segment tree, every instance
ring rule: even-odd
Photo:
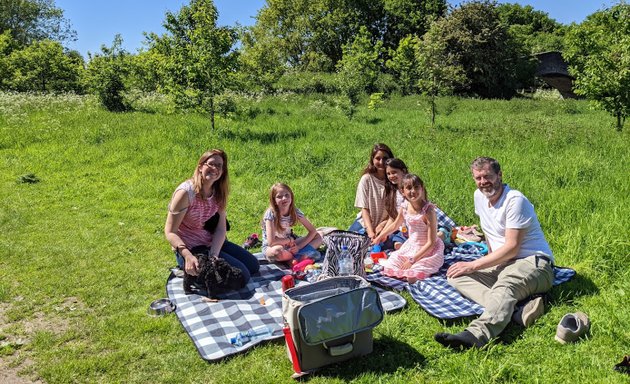
[[[143,92],[155,92],[164,89],[165,85],[165,79],[167,74],[164,71],[165,66],[162,62],[167,59],[153,48],[148,50],[144,50],[134,55],[130,55],[129,59],[129,75],[127,83],[130,88],[139,90]]]
[[[16,42],[12,38],[8,30],[0,34],[0,89],[8,89],[8,83],[11,79],[11,74],[9,66],[9,56],[11,52],[15,49]]]
[[[401,38],[410,34],[422,35],[427,29],[427,16],[437,17],[443,15],[446,9],[446,0],[274,0],[269,2],[259,11],[256,24],[251,29],[253,44],[249,44],[247,49],[259,43],[274,50],[273,56],[281,57],[281,65],[297,71],[332,72],[344,55],[343,47],[353,41],[362,27],[366,28],[375,41],[381,41],[387,49],[396,49]],[[382,50],[381,55],[387,55],[389,50]]]
[[[385,49],[396,49],[400,44],[401,40],[411,35],[422,36],[428,31],[432,20],[445,16],[447,8],[447,4],[446,0],[383,0],[385,22],[386,28],[383,38],[383,42]]]
[[[457,89],[461,92],[467,91],[475,95],[486,98],[508,98],[513,96],[520,85],[518,67],[529,68],[533,67],[521,64],[523,60],[530,60],[520,44],[512,39],[505,26],[501,21],[494,1],[483,0],[465,3],[454,9],[450,14],[436,22],[437,34],[436,38],[445,43],[448,51],[455,56],[466,72],[469,81],[467,89]],[[532,69],[530,77],[534,78]]]
[[[4,82],[7,89],[23,92],[28,91],[51,92],[65,92],[70,91],[81,92],[81,79],[83,68],[82,57],[64,53],[63,48],[59,42],[48,40],[42,40],[33,43],[20,50],[13,50],[6,60],[9,77]]]
[[[257,29],[241,29],[241,38],[242,48],[239,57],[239,71],[238,75],[247,89],[258,91],[261,90],[268,92],[272,91],[276,82],[281,78],[286,69],[286,63],[281,52],[275,45],[276,40],[265,34],[259,34]]]
[[[176,101],[180,107],[191,107],[210,112],[211,126],[214,131],[215,124],[215,115],[214,98],[226,88],[230,82],[236,69],[237,59],[237,52],[232,49],[237,40],[237,33],[235,29],[228,27],[217,27],[218,12],[211,0],[191,0],[190,5],[182,7],[178,13],[167,12],[164,24],[167,33],[161,36],[153,34],[148,36],[150,46],[164,57],[166,80],[166,90],[174,95]]]
[[[418,84],[418,88],[422,94],[429,97],[431,113],[431,126],[435,127],[436,107],[436,98],[440,95],[447,95],[452,93],[456,87],[463,87],[467,81],[465,70],[459,62],[459,58],[447,49],[447,43],[441,37],[439,33],[439,23],[434,23],[430,29],[424,36],[417,46],[416,51],[417,72],[419,77]]]
[[[0,3],[0,34],[10,29],[12,37],[23,47],[35,41],[47,39],[61,42],[68,41],[76,40],[76,32],[71,29],[69,21],[63,17],[63,10],[56,7],[53,0],[2,0]]]
[[[380,55],[382,48],[382,43],[379,41],[375,43],[366,27],[361,27],[358,34],[352,43],[344,46],[344,54],[342,59],[338,64],[339,78],[341,82],[340,87],[350,103],[349,115],[351,118],[359,100],[359,95],[367,90],[371,91],[380,71],[381,62]]]
[[[521,42],[526,48],[528,53],[538,53],[548,51],[563,51],[563,38],[568,28],[549,17],[547,13],[535,10],[531,5],[523,6],[516,4],[507,4],[498,4],[497,9],[502,23],[508,28],[508,31],[514,40]]]
[[[418,61],[418,48],[421,43],[421,39],[414,35],[409,35],[401,40],[396,50],[390,53],[391,58],[386,63],[386,67],[393,71],[400,85],[402,94],[407,95],[417,91],[418,82],[420,78],[419,72],[420,68]]]
[[[121,112],[126,111],[129,107],[124,98],[124,93],[127,88],[125,84],[125,78],[129,70],[129,55],[122,47],[122,38],[118,33],[114,39],[111,47],[101,46],[101,53],[89,56],[88,75],[88,81],[93,92],[97,94],[101,103],[107,110],[115,112]]]
[[[616,118],[616,129],[621,132],[626,118],[630,113],[630,4],[623,2],[608,9],[591,14],[582,24],[572,29],[568,34],[565,42],[566,48],[563,55],[569,64],[569,71],[575,78],[574,89],[577,94],[582,95],[593,101]]]

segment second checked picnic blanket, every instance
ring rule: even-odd
[[[415,301],[432,316],[442,319],[450,319],[478,315],[483,312],[483,307],[464,297],[446,281],[446,271],[451,264],[460,261],[470,261],[482,256],[477,249],[471,248],[467,249],[453,248],[445,257],[444,265],[436,274],[426,279],[410,284],[401,280],[385,276],[378,272],[368,274],[367,280],[373,283],[400,291],[406,289]],[[554,286],[568,281],[575,275],[575,271],[569,268],[554,266]]]

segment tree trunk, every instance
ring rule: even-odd
[[[625,119],[622,118],[622,114],[621,113],[617,113],[616,115],[617,119],[617,124],[616,128],[618,132],[621,132],[623,127],[624,121]]]
[[[211,128],[213,132],[215,129],[215,114],[214,101],[214,97],[215,96],[211,95],[210,100],[210,106]]]
[[[435,95],[431,95],[431,124],[432,130],[435,126],[436,107],[435,105]]]

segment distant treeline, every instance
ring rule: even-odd
[[[280,91],[338,93],[346,95],[351,105],[355,105],[360,94],[373,93],[425,94],[432,96],[447,94],[488,98],[510,98],[520,90],[538,86],[534,74],[537,62],[530,54],[552,50],[564,52],[577,81],[577,92],[589,96],[581,79],[589,64],[584,59],[595,45],[611,46],[610,33],[588,33],[603,25],[622,35],[628,35],[628,6],[625,2],[590,16],[581,24],[564,25],[553,20],[544,12],[516,4],[500,4],[487,0],[465,2],[453,8],[444,0],[270,0],[258,13],[252,27],[217,26],[217,8],[211,0],[192,0],[175,13],[167,12],[163,24],[167,31],[162,35],[146,33],[146,48],[135,54],[122,49],[122,36],[117,36],[110,46],[103,45],[100,52],[83,57],[77,52],[63,48],[76,35],[53,0],[3,0],[0,7],[0,90],[15,91],[96,93],[110,110],[126,110],[125,92],[130,90],[164,93],[172,97],[178,107],[214,111],[214,96],[226,91],[268,93]]]

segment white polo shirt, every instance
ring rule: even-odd
[[[482,192],[477,189],[474,194],[475,213],[479,216],[481,226],[487,241],[493,251],[505,245],[505,232],[506,228],[526,230],[517,258],[522,258],[533,255],[543,255],[549,257],[553,263],[553,255],[542,231],[533,206],[525,196],[519,191],[510,189],[505,183],[502,195],[494,206],[489,206],[489,200]]]

